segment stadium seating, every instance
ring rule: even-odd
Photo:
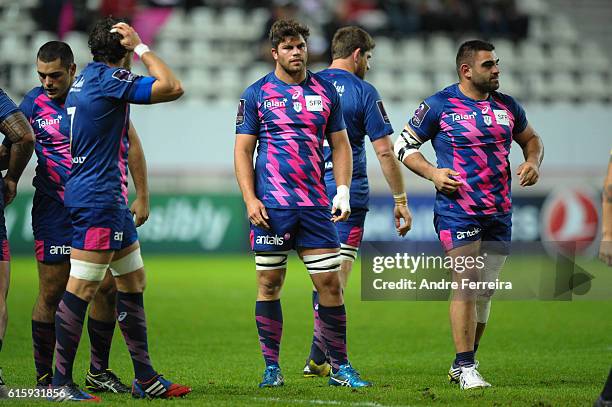
[[[612,102],[610,58],[600,44],[593,41],[581,41],[581,32],[561,7],[554,7],[546,0],[519,0],[518,7],[530,17],[528,39],[517,43],[505,38],[492,38],[501,62],[501,90],[512,94],[524,101],[543,101],[552,98],[573,102],[592,101]],[[187,13],[181,9],[174,10],[164,26],[160,28],[152,47],[181,73],[187,89],[187,100],[217,100],[237,98],[243,88],[269,71],[271,66],[266,62],[258,62],[260,55],[260,41],[269,12],[264,9],[247,10],[229,7],[218,8],[198,7]],[[426,38],[418,36],[403,38],[376,36],[377,44],[368,77],[378,88],[384,99],[396,100],[422,98],[455,81],[454,57],[459,40],[447,35],[437,33]],[[28,89],[37,84],[37,78],[32,69],[33,53],[41,44],[57,37],[53,33],[36,30],[29,10],[37,5],[37,0],[21,0],[0,5],[0,63],[5,69],[0,70],[0,86],[17,99]],[[90,60],[86,34],[79,32],[69,32],[63,38],[73,47],[79,70]],[[327,66],[323,64],[309,66],[314,71]],[[144,72],[137,62],[134,68],[137,72]]]

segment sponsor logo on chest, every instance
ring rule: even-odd
[[[463,113],[463,114],[453,112],[449,114],[453,122],[471,120],[475,120],[476,118],[476,112]]]
[[[49,126],[55,125],[59,125],[62,119],[62,115],[58,115],[55,119],[53,118],[40,118],[35,121],[37,125],[40,129],[44,129]]]
[[[282,98],[284,99],[269,99],[264,101],[263,106],[266,109],[277,108],[286,107],[287,98]]]

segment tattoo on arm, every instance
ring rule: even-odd
[[[0,124],[0,130],[11,142],[15,143],[19,143],[29,133],[33,133],[32,129],[30,125],[24,115],[20,112],[15,112],[4,119]],[[31,139],[33,139],[33,134],[32,135]]]
[[[33,152],[33,143],[17,143],[12,145],[7,174],[7,177],[11,178],[18,181],[22,174],[30,159]]]
[[[604,202],[612,204],[612,185],[608,185],[604,188],[603,193]]]

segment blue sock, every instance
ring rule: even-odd
[[[346,311],[344,305],[328,307],[319,304],[319,315],[322,335],[329,354],[331,364],[334,372],[338,370],[339,366],[347,364],[348,362],[346,339]]]
[[[279,355],[283,324],[282,308],[280,300],[272,301],[257,301],[255,311],[256,319],[256,323],[258,331],[261,350],[267,367],[273,365],[278,366]]]
[[[90,372],[93,374],[99,374],[109,368],[109,357],[115,326],[115,321],[109,322],[95,320],[90,316],[88,319],[88,331],[91,345],[90,368]]]
[[[143,293],[128,293],[117,291],[117,303],[116,307],[119,325],[132,359],[136,379],[142,382],[148,381],[157,374],[153,367],[149,356],[146,320],[144,308]]]
[[[312,291],[312,303],[314,314],[314,325],[313,336],[309,358],[319,365],[326,361],[326,349],[322,335],[321,330],[320,320],[318,310],[319,305],[318,302],[319,297],[317,291]]]
[[[453,364],[456,366],[469,366],[474,365],[474,351],[470,351],[466,352],[456,353],[456,356],[455,360]]]
[[[64,385],[72,382],[72,373],[74,361],[82,332],[84,318],[88,307],[88,302],[65,290],[63,297],[58,306],[55,317],[56,355],[55,372],[53,376],[53,386],[59,386]]]
[[[612,369],[611,369],[607,380],[603,390],[601,396],[602,399],[608,401],[612,401]]]

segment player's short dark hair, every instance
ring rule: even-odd
[[[375,43],[373,39],[366,31],[359,27],[355,26],[347,26],[337,30],[332,39],[332,59],[346,58],[350,56],[356,49],[360,49],[362,55],[366,52],[373,50],[375,46]]]
[[[74,56],[72,51],[70,47],[67,43],[59,41],[49,41],[41,46],[38,51],[37,55],[37,59],[43,62],[48,63],[60,59],[61,66],[68,70],[74,63]]]
[[[459,48],[456,58],[456,68],[458,75],[460,72],[460,68],[462,64],[469,64],[473,63],[473,59],[476,52],[481,51],[492,51],[495,49],[494,45],[488,42],[480,40],[471,40],[463,43]]]
[[[89,34],[88,44],[93,56],[93,60],[97,62],[117,63],[127,54],[127,50],[120,42],[122,38],[121,34],[117,33],[111,33],[110,31],[115,24],[126,21],[122,19],[116,19],[110,16],[99,20],[95,23]]]
[[[307,41],[310,34],[310,31],[308,27],[292,19],[288,20],[278,20],[273,23],[269,33],[269,37],[272,47],[276,49],[283,40],[287,38],[302,36],[305,41]]]

